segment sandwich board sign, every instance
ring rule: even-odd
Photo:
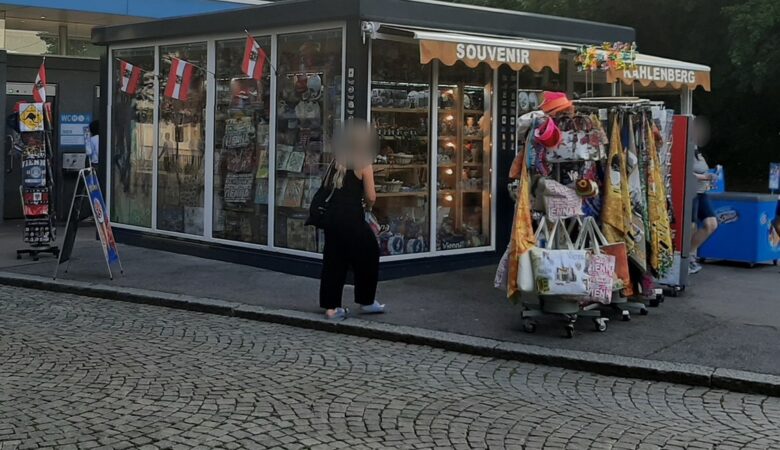
[[[113,279],[113,274],[111,269],[114,264],[118,265],[120,271],[123,275],[123,270],[104,200],[97,175],[92,167],[88,167],[79,171],[77,182],[67,221],[63,246],[53,277],[56,279],[60,264],[68,262],[65,272],[67,273],[69,267],[78,227],[78,223],[82,220],[81,209],[85,200],[89,202],[90,207],[110,278]]]

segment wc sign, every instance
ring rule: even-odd
[[[92,120],[91,114],[78,113],[60,114],[59,133],[59,137],[60,147],[78,147],[82,149],[85,147],[85,132]]]

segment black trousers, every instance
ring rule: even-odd
[[[320,307],[327,309],[341,308],[343,289],[345,284],[348,271],[351,267],[354,275],[355,302],[362,305],[369,305],[374,303],[378,279],[379,255],[379,249],[375,236],[369,227],[363,220],[358,223],[346,224],[342,223],[325,229],[325,241],[323,253],[323,261],[320,290]]]

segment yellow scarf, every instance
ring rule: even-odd
[[[527,168],[527,153],[529,149],[527,144],[524,149],[518,157],[522,157],[520,180],[511,236],[509,260],[509,264],[507,294],[508,298],[516,299],[520,292],[517,282],[517,278],[520,266],[520,257],[536,245],[531,215],[530,184],[530,177]]]
[[[671,228],[667,207],[667,200],[664,181],[661,170],[653,128],[646,119],[645,123],[648,157],[648,175],[647,191],[648,211],[650,226],[650,243],[651,247],[650,266],[658,276],[664,276],[673,263],[673,248]]]

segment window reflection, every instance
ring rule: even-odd
[[[111,218],[112,222],[151,228],[152,222],[152,181],[154,130],[153,125],[154,103],[154,49],[150,47],[118,50],[113,51],[112,66],[114,80],[112,102],[112,144],[110,164],[111,178]],[[121,91],[121,79],[120,67],[122,60],[142,69],[139,86],[133,95]]]
[[[160,47],[160,92],[158,159],[157,212],[157,227],[162,230],[172,231],[195,235],[203,235],[205,125],[207,48],[205,43],[195,43]],[[175,58],[194,64],[188,98],[184,101],[164,96],[168,75]]]

